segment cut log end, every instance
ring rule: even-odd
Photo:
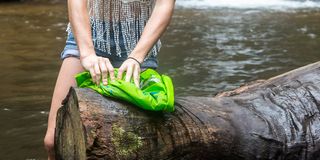
[[[56,155],[56,159],[60,159],[63,160],[71,158],[69,157],[74,157],[74,159],[82,160],[86,160],[85,136],[79,110],[78,102],[76,94],[74,89],[70,88],[69,92],[64,102],[62,107],[58,110],[57,117],[57,127],[55,133],[55,149],[58,154]]]

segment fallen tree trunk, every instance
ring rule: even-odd
[[[158,113],[145,111],[126,103],[103,97],[89,89],[71,88],[62,108],[58,111],[55,139],[56,154],[58,159],[166,159],[297,159],[320,159],[320,61],[267,80],[260,80],[232,91],[222,93],[214,97],[182,97],[176,98],[176,111],[172,113]]]

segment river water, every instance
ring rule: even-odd
[[[174,82],[176,95],[213,96],[219,92],[235,88],[244,83],[255,80],[268,78],[288,71],[295,68],[320,60],[320,2],[314,1],[250,0],[206,0],[201,1],[193,0],[178,0],[174,16],[171,24],[162,39],[163,47],[159,57],[160,65],[159,72],[169,74]],[[59,55],[63,48],[66,36],[65,30],[67,21],[65,5],[44,5],[12,4],[0,4],[0,66],[1,70],[0,87],[0,159],[45,159],[46,155],[42,145],[45,132],[50,102],[54,85],[60,65]]]

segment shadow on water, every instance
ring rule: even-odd
[[[231,89],[250,81],[274,76],[306,64],[320,60],[320,12],[319,8],[286,8],[278,9],[229,7],[219,6],[190,8],[189,6],[179,2],[171,24],[162,40],[163,48],[159,55],[160,67],[160,72],[168,74],[173,78],[176,89],[176,95],[212,96],[221,91]],[[45,159],[45,154],[42,143],[46,128],[47,118],[52,92],[60,64],[59,55],[63,48],[65,40],[66,19],[66,5],[39,5],[17,4],[0,4],[0,11],[0,65],[2,76],[0,80],[0,124],[2,128],[0,135],[0,159]]]

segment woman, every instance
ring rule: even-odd
[[[137,87],[139,87],[139,79],[140,71],[146,68],[157,68],[158,64],[156,56],[161,46],[160,37],[167,27],[171,19],[174,7],[175,0],[68,0],[69,21],[68,30],[68,37],[65,48],[61,55],[63,61],[56,83],[53,95],[48,121],[48,126],[44,141],[45,147],[48,153],[48,159],[54,159],[54,131],[56,123],[56,113],[71,86],[77,86],[74,77],[76,74],[85,70],[89,71],[95,83],[99,84],[101,82],[106,86],[108,82],[107,80],[108,76],[111,80],[122,79],[123,74],[126,73],[125,80],[129,82],[132,77]],[[114,74],[114,68],[119,68],[119,72],[116,78]]]

